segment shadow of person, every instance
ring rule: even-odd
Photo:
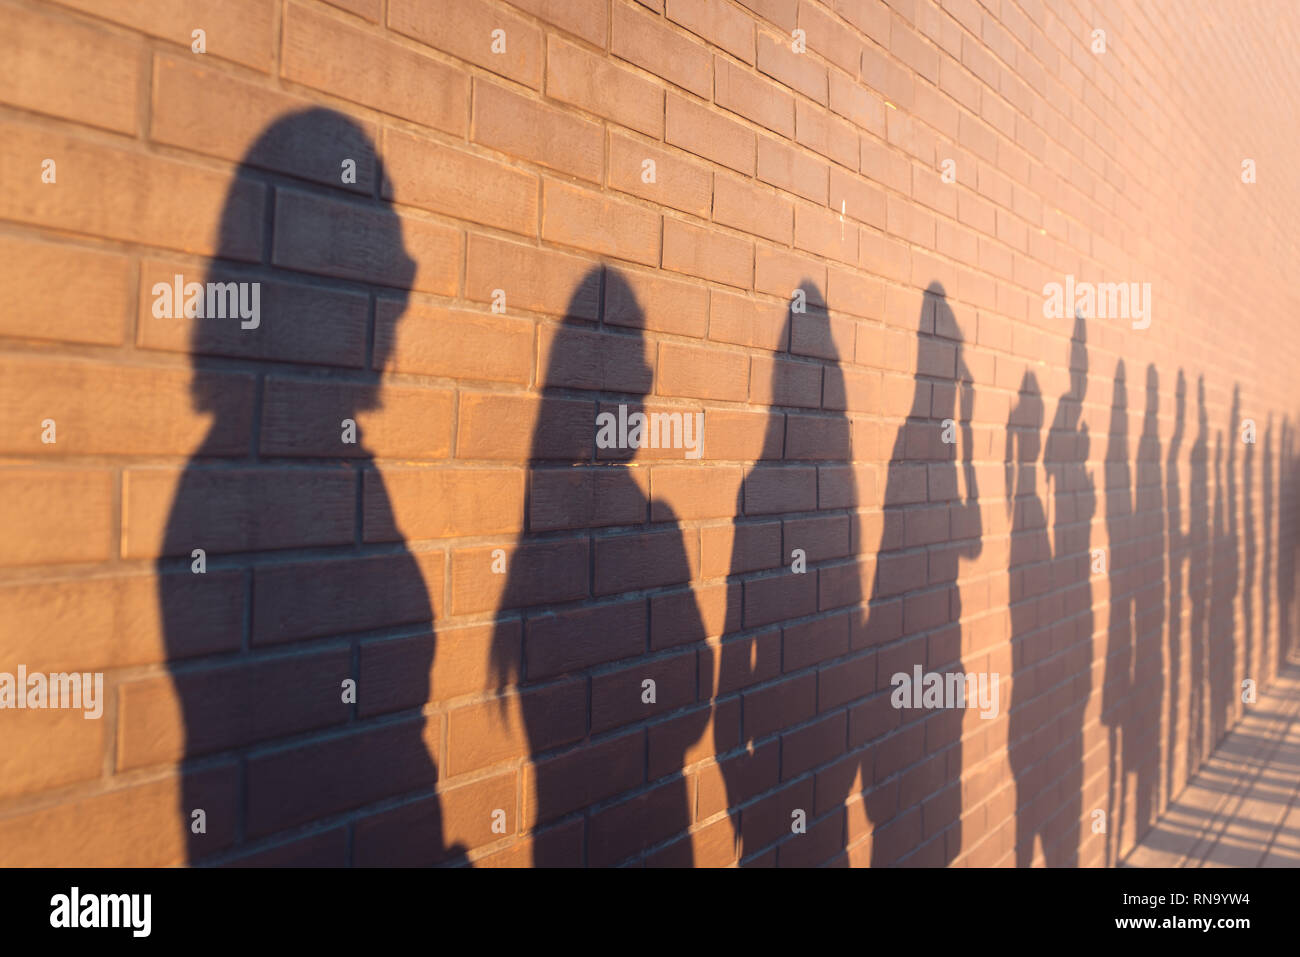
[[[869,642],[881,644],[877,689],[890,689],[862,722],[861,738],[875,743],[862,763],[866,813],[872,827],[871,866],[944,866],[954,861],[963,850],[961,780],[964,765],[962,738],[966,721],[984,716],[969,678],[955,683],[964,698],[937,709],[912,707],[900,678],[913,679],[916,666],[926,673],[966,675],[961,620],[960,564],[981,555],[983,528],[973,454],[973,378],[964,360],[962,335],[940,283],[927,287],[918,334],[913,396],[906,420],[900,426],[890,455],[882,504],[882,524],[866,628]],[[927,755],[917,777],[926,783],[920,792],[902,786],[901,776],[918,754]],[[884,664],[886,658],[903,666],[890,674]]]
[[[1033,697],[1046,696],[1051,703],[1038,717],[1050,722],[1042,733],[1046,754],[1041,758],[1030,751],[1015,773],[1017,785],[1017,864],[1024,867],[1035,861],[1035,841],[1041,842],[1042,855],[1048,866],[1062,866],[1077,862],[1083,801],[1083,717],[1091,691],[1092,619],[1090,529],[1096,505],[1093,479],[1087,469],[1089,434],[1081,413],[1087,390],[1088,364],[1085,319],[1078,315],[1070,343],[1069,388],[1059,400],[1042,454],[1051,506],[1052,558],[1049,568],[1053,587],[1043,625],[1051,635],[1042,639],[1048,657],[1036,667]],[[1012,741],[1028,734],[1028,715],[1018,723],[1012,717]],[[1016,700],[1026,697],[1017,689]]]
[[[847,382],[821,289],[805,276],[787,310],[768,381],[751,387],[769,401],[761,448],[738,488],[730,533],[727,632],[720,647],[713,743],[725,787],[729,818],[742,862],[770,860],[765,847],[784,838],[774,859],[783,867],[822,864],[844,848],[846,774],[856,774],[856,759],[846,761],[850,703],[872,692],[871,656],[864,646],[857,487],[849,410],[868,411],[869,395]],[[800,808],[807,817],[805,830],[794,830],[788,823]],[[729,715],[739,710],[742,717],[739,742]],[[816,771],[818,798],[813,804],[811,771]],[[765,794],[777,781],[778,766],[782,785],[774,794]],[[821,688],[816,705],[809,692]]]
[[[1139,697],[1123,740],[1125,774],[1135,774],[1134,842],[1140,841],[1154,822],[1159,806],[1162,740],[1160,734],[1167,670],[1164,654],[1165,621],[1167,617],[1165,585],[1166,580],[1165,509],[1159,429],[1159,377],[1154,363],[1147,366],[1145,405],[1142,432],[1138,442],[1134,500],[1135,520],[1132,538],[1140,538],[1142,543],[1135,559],[1146,553],[1154,557],[1145,560],[1157,565],[1154,574],[1144,568],[1134,583],[1133,603],[1134,623],[1134,686]],[[1145,544],[1154,538],[1154,545]]]
[[[1131,737],[1139,732],[1131,719],[1135,702],[1132,697],[1134,681],[1133,582],[1130,542],[1133,536],[1133,482],[1128,457],[1128,414],[1125,366],[1122,359],[1117,363],[1105,462],[1104,487],[1108,549],[1108,616],[1105,667],[1103,680],[1101,721],[1108,729],[1109,776],[1107,794],[1107,823],[1105,863],[1109,866],[1118,861],[1124,837],[1128,776],[1122,753],[1132,750]]]
[[[1236,686],[1236,600],[1240,585],[1240,569],[1237,510],[1236,450],[1240,440],[1239,424],[1240,412],[1239,387],[1234,387],[1228,431],[1216,435],[1214,537],[1212,545],[1212,588],[1210,598],[1209,632],[1210,730],[1208,749],[1213,750],[1224,736],[1237,709]]]
[[[1190,451],[1189,518],[1187,540],[1189,554],[1188,589],[1191,605],[1189,644],[1189,685],[1188,740],[1186,778],[1190,780],[1208,752],[1206,748],[1207,739],[1206,648],[1209,576],[1209,429],[1206,405],[1204,377],[1200,375],[1197,386],[1197,433]]]
[[[528,499],[498,604],[491,657],[495,680],[514,691],[499,701],[501,713],[518,708],[531,767],[525,779],[525,817],[533,866],[607,866],[630,863],[691,867],[695,862],[694,774],[686,769],[688,754],[705,735],[711,714],[707,684],[713,673],[713,657],[690,585],[697,548],[690,549],[669,502],[648,495],[651,480],[669,487],[672,474],[696,468],[682,463],[703,438],[695,412],[677,407],[661,415],[642,408],[655,383],[641,331],[648,321],[627,280],[612,267],[596,267],[575,288],[563,322],[542,330],[540,399],[528,461]],[[595,812],[590,806],[631,793]],[[639,437],[637,414],[648,415]],[[637,665],[618,667],[615,662],[635,658]],[[647,721],[653,723],[647,752]]]
[[[258,283],[261,313],[256,324],[236,318],[189,318],[193,407],[213,420],[174,488],[159,561],[159,599],[173,689],[185,734],[175,756],[187,766],[177,811],[187,830],[190,862],[209,857],[208,836],[189,824],[204,801],[203,770],[218,760],[235,757],[243,763],[239,849],[252,844],[252,863],[316,863],[310,839],[297,846],[291,839],[303,826],[338,837],[339,854],[325,863],[425,863],[460,856],[464,849],[444,845],[432,746],[438,725],[424,716],[435,647],[433,616],[421,563],[405,546],[357,415],[383,406],[379,374],[364,372],[369,286],[381,285],[394,322],[402,313],[416,266],[404,248],[401,222],[384,199],[384,170],[365,132],[350,119],[328,110],[311,108],[271,123],[247,152],[228,190],[216,255],[207,266],[207,284]],[[195,613],[212,601],[201,593],[233,578],[251,583],[251,611],[220,657],[194,656]],[[400,693],[348,694],[363,637],[401,640],[408,671]],[[275,176],[273,169],[338,171],[351,158],[373,188],[359,198]],[[305,361],[353,367],[345,378],[305,379],[260,360]],[[232,387],[256,376],[261,409],[230,401]],[[384,369],[388,337],[377,336],[371,369]],[[222,809],[207,808],[207,828],[229,834],[234,828],[213,819]],[[258,266],[240,267],[260,247],[269,239]],[[367,817],[367,805],[383,800],[386,812]],[[312,218],[328,208],[333,219]],[[345,275],[352,283],[319,277]]]
[[[1166,458],[1165,497],[1167,515],[1168,641],[1167,670],[1169,677],[1169,704],[1166,722],[1165,769],[1165,803],[1172,802],[1181,789],[1184,778],[1177,770],[1177,757],[1179,753],[1182,704],[1183,571],[1186,564],[1187,541],[1182,528],[1181,503],[1180,456],[1186,416],[1186,381],[1184,373],[1180,368],[1176,383],[1174,428]]]
[[[1046,511],[1038,490],[1038,461],[1042,453],[1042,431],[1045,415],[1040,387],[1033,373],[1026,370],[1008,420],[1006,456],[1011,527],[1008,594],[1012,657],[1012,686],[1008,724],[1008,756],[1016,789],[1017,848],[1032,848],[1033,838],[1052,810],[1046,757],[1055,743],[1054,702],[1048,693],[1053,669],[1051,660],[1052,622],[1049,594],[1053,586],[1050,570],[1051,548]],[[1020,858],[1018,864],[1029,863],[1028,858]]]

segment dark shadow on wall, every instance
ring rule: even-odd
[[[872,829],[871,866],[913,865],[945,866],[963,851],[962,814],[963,730],[967,721],[981,721],[979,703],[966,700],[965,707],[893,707],[894,675],[905,674],[911,682],[919,665],[924,673],[964,674],[960,565],[981,555],[983,527],[974,462],[974,379],[964,360],[962,335],[943,288],[937,281],[928,286],[918,327],[914,387],[911,405],[892,446],[883,493],[880,531],[866,630],[868,643],[878,647],[876,687],[882,694],[853,716],[864,730],[854,732],[872,743],[861,763],[866,815]],[[921,767],[912,766],[917,755],[927,756]]]
[[[1279,472],[1277,492],[1277,516],[1279,525],[1277,562],[1277,611],[1279,640],[1276,655],[1278,671],[1284,667],[1289,657],[1294,651],[1294,607],[1296,595],[1296,556],[1300,543],[1294,540],[1288,541],[1283,537],[1288,523],[1296,521],[1296,484],[1300,477],[1300,456],[1297,451],[1294,430],[1288,416],[1283,416],[1280,426],[1278,462]]]
[[[1044,446],[1045,498],[1050,504],[1052,558],[1047,568],[1051,592],[1038,602],[1032,615],[1024,611],[1013,627],[1033,628],[1028,635],[1012,634],[1014,670],[1009,733],[1009,755],[1016,786],[1016,864],[1026,866],[1034,862],[1036,844],[1050,867],[1077,863],[1082,810],[1084,713],[1091,689],[1093,619],[1091,589],[1090,525],[1096,508],[1093,478],[1087,469],[1089,434],[1080,416],[1087,391],[1088,363],[1085,320],[1077,316],[1069,352],[1070,387],[1060,399]]]
[[[641,331],[648,321],[629,284],[616,269],[596,267],[575,288],[562,323],[543,330],[541,396],[528,459],[527,503],[498,604],[492,651],[493,673],[499,686],[515,685],[531,769],[525,776],[523,828],[530,832],[532,865],[611,865],[628,861],[686,831],[693,822],[693,778],[683,774],[687,754],[704,737],[710,718],[708,682],[713,674],[712,654],[691,588],[692,570],[676,515],[664,500],[650,498],[647,451],[634,448],[602,448],[598,442],[597,413],[641,412],[655,382]],[[689,836],[654,852],[653,863],[690,867],[696,860]],[[671,714],[673,718],[654,726],[647,756],[644,725],[628,732],[632,724]],[[593,813],[588,806],[630,792],[634,795]],[[636,668],[611,670],[610,665],[621,659],[642,659]],[[654,702],[646,702],[644,679],[654,680]],[[652,602],[656,628],[649,628]]]
[[[1166,594],[1166,517],[1159,429],[1159,377],[1154,364],[1147,365],[1146,392],[1142,431],[1138,444],[1134,494],[1136,551],[1133,607],[1134,623],[1134,689],[1137,696],[1123,739],[1123,765],[1126,777],[1134,778],[1134,834],[1137,841],[1154,822],[1160,803],[1162,746],[1160,728],[1168,670],[1165,654]]]
[[[1208,729],[1208,696],[1206,687],[1208,615],[1208,592],[1210,587],[1209,536],[1210,509],[1209,498],[1209,429],[1203,376],[1197,379],[1197,433],[1190,451],[1189,517],[1187,539],[1188,555],[1188,592],[1191,603],[1190,630],[1188,645],[1189,659],[1189,698],[1186,779],[1190,779],[1207,753]]]
[[[781,866],[812,865],[829,859],[844,846],[844,793],[832,784],[853,771],[844,755],[852,746],[848,702],[869,692],[872,674],[864,672],[862,597],[859,566],[858,481],[848,412],[867,401],[859,385],[846,382],[822,291],[806,278],[798,286],[804,297],[789,304],[766,383],[751,386],[769,405],[757,459],[743,477],[736,497],[727,570],[727,633],[722,640],[713,736],[739,858],[745,863],[791,831],[791,813],[803,808],[808,818],[806,832],[788,838],[778,851]],[[811,778],[772,790],[772,785],[838,759],[835,770],[818,774],[815,805]],[[700,807],[705,816],[717,810],[711,805]],[[803,727],[790,731],[790,718]],[[821,665],[821,679],[809,670]]]
[[[1212,548],[1213,584],[1210,601],[1210,658],[1211,725],[1208,746],[1212,751],[1227,732],[1230,716],[1235,711],[1234,702],[1236,642],[1236,601],[1240,583],[1239,531],[1237,517],[1237,495],[1236,466],[1239,437],[1239,388],[1234,388],[1229,424],[1226,434],[1219,433],[1216,442],[1214,539]]]
[[[1179,732],[1182,710],[1183,626],[1183,587],[1187,542],[1183,532],[1181,511],[1182,489],[1180,476],[1181,448],[1185,428],[1186,408],[1186,378],[1181,368],[1176,381],[1174,427],[1166,459],[1165,485],[1168,529],[1167,543],[1168,615],[1168,639],[1167,666],[1169,677],[1169,705],[1167,716],[1165,755],[1165,800],[1170,803],[1181,789],[1182,779],[1174,773],[1181,739]]]
[[[351,848],[352,864],[430,863],[460,856],[464,849],[444,844],[431,737],[423,715],[436,643],[431,605],[420,566],[405,546],[360,423],[355,444],[345,444],[343,421],[383,406],[379,379],[393,335],[376,334],[369,369],[363,369],[370,285],[383,286],[390,333],[401,316],[416,265],[405,252],[400,221],[383,198],[384,170],[363,130],[341,114],[315,109],[286,116],[267,128],[242,160],[227,194],[217,252],[204,278],[208,283],[260,282],[260,325],[245,330],[238,319],[190,319],[193,409],[212,417],[210,430],[184,469],[172,499],[158,571],[170,677],[185,729],[178,756],[193,773],[184,777],[178,813],[188,832],[190,862],[209,857],[208,837],[190,828],[192,811],[205,805],[203,772],[216,754],[241,760],[243,795],[238,825],[213,819],[223,809],[208,807],[208,830],[271,847],[246,863],[319,863],[309,852],[275,842],[306,824],[329,846]],[[377,678],[356,703],[344,702],[343,681],[355,678],[362,635],[400,639],[405,669],[399,683]],[[242,636],[217,648],[196,648],[197,616],[214,601],[203,593],[233,580],[246,610]],[[337,185],[343,159],[352,159],[371,193],[360,197],[271,175],[267,169],[293,169],[309,180]],[[345,384],[315,392],[288,360],[351,367]],[[357,812],[368,804],[406,797],[414,800],[370,821],[365,841],[357,840]],[[233,399],[249,375],[248,359],[275,362],[257,367],[256,410]],[[206,573],[188,575],[193,549],[205,549]],[[328,230],[321,229],[318,203],[335,203]],[[337,733],[298,744],[294,737],[327,729]],[[264,241],[261,265],[248,265],[259,240]],[[343,273],[347,280],[323,280],[307,273]],[[243,444],[252,424],[254,448]],[[220,658],[189,659],[218,651]]]
[[[1104,473],[1105,517],[1108,545],[1108,616],[1101,721],[1108,729],[1109,775],[1105,864],[1109,866],[1118,860],[1124,829],[1128,778],[1121,751],[1131,748],[1127,738],[1138,731],[1131,720],[1135,701],[1132,696],[1134,653],[1132,574],[1133,502],[1133,485],[1128,453],[1128,416],[1125,365],[1120,359],[1116,369]]]

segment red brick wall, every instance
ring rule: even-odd
[[[0,672],[103,671],[107,698],[99,721],[65,710],[0,710],[0,864],[346,863],[609,864],[1108,864],[1125,854],[1243,711],[1242,680],[1267,685],[1293,645],[1296,530],[1295,182],[1297,16],[1290,3],[798,0],[1,0],[0,12]],[[703,451],[598,449],[596,415],[620,406],[704,416]],[[913,670],[999,674],[999,713],[892,707],[891,675]],[[154,317],[155,282],[260,282],[261,323]],[[1066,279],[1151,284],[1152,322],[1044,316],[1044,288]]]

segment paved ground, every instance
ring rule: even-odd
[[[1151,867],[1300,867],[1300,664],[1285,667],[1277,682],[1256,703],[1138,847],[1124,860],[1124,866]]]

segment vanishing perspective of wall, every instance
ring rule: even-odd
[[[896,0],[0,0],[0,864],[1105,865],[1118,863],[1296,648],[1297,260],[1300,11],[1287,0]]]

